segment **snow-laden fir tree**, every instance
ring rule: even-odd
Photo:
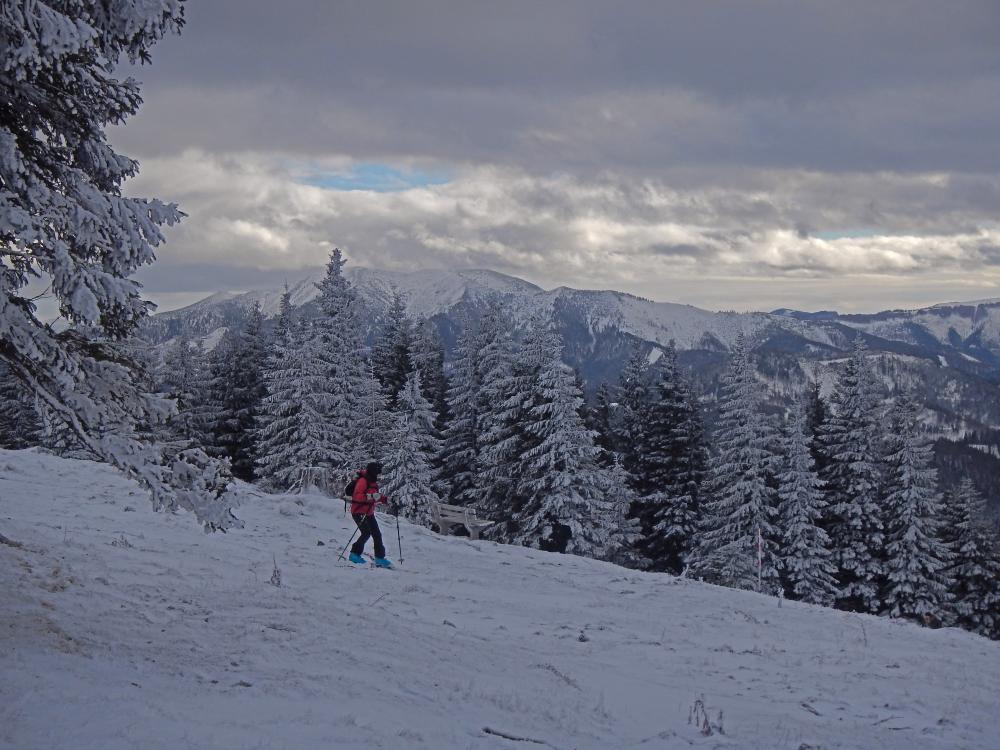
[[[481,517],[498,522],[509,520],[518,477],[514,468],[522,449],[519,438],[522,427],[518,422],[524,411],[524,400],[531,397],[525,390],[525,370],[530,370],[530,364],[518,369],[519,349],[513,340],[511,330],[504,309],[496,303],[484,315],[480,325],[480,347],[478,355],[480,377],[476,411],[479,416],[477,441],[478,447],[478,462],[476,506]],[[503,523],[498,523],[487,533],[501,541],[508,541]]]
[[[598,490],[603,500],[602,507],[605,514],[603,524],[608,530],[608,538],[605,559],[616,564],[632,568],[649,569],[650,561],[642,556],[637,545],[641,533],[639,519],[633,516],[632,509],[637,499],[635,493],[630,487],[629,478],[624,470],[619,456],[613,454],[613,462],[609,467],[600,464],[601,452],[595,441],[595,446],[598,450],[597,457],[597,465],[600,470],[599,477],[602,482]]]
[[[828,416],[828,406],[821,393],[821,388],[819,382],[813,381],[807,385],[805,393],[806,401],[807,433],[810,452],[813,458],[817,473],[822,476],[826,469],[828,461],[823,443],[823,437]]]
[[[837,603],[842,608],[877,614],[881,609],[880,590],[884,583],[884,542],[883,515],[879,500],[880,473],[879,464],[879,406],[875,383],[863,338],[858,335],[852,354],[839,375],[829,402],[830,412],[823,428],[822,441],[827,461],[826,469],[821,475],[828,494],[830,514],[828,528],[838,567],[838,580],[842,588]]]
[[[594,434],[595,446],[599,449],[598,462],[602,467],[610,469],[620,463],[618,443],[614,426],[614,417],[615,401],[610,387],[606,382],[602,382],[597,391],[594,404],[588,411],[587,418],[587,426]]]
[[[931,444],[921,429],[918,407],[908,396],[898,398],[893,410],[891,422],[894,431],[899,437],[886,459],[887,485],[891,490],[885,500],[885,542],[886,548],[884,610],[889,616],[922,619],[928,616],[938,619],[943,617],[948,598],[949,581],[945,571],[951,555],[941,540],[942,524],[942,504],[937,485],[937,473],[934,467]]]
[[[433,460],[441,448],[436,432],[434,410],[423,394],[419,372],[412,369],[398,396],[394,428],[387,436],[384,476],[382,484],[385,493],[401,514],[418,524],[429,525],[429,509],[432,502],[439,502],[440,498],[433,490]]]
[[[263,319],[259,305],[255,305],[249,312],[245,327],[229,331],[218,347],[219,355],[214,358],[214,386],[212,393],[217,405],[211,430],[211,444],[222,457],[228,458],[234,476],[249,482],[255,477],[258,450],[257,421],[266,392],[263,375],[266,352],[262,329]]]
[[[307,470],[331,470],[346,463],[339,432],[334,429],[329,417],[330,404],[329,375],[334,363],[329,360],[330,351],[309,322],[299,320],[282,339],[276,339],[264,370],[264,380],[267,393],[263,403],[263,410],[267,417],[258,436],[258,475],[268,486],[281,490],[292,489]]]
[[[313,340],[309,342],[324,360],[326,379],[320,410],[327,418],[332,441],[329,447],[329,466],[341,473],[348,471],[358,463],[360,446],[364,445],[363,422],[358,421],[358,415],[368,406],[362,402],[361,395],[371,391],[366,385],[371,375],[368,357],[362,343],[363,334],[360,316],[360,303],[355,292],[343,274],[344,259],[339,249],[334,249],[331,253],[324,279],[317,284],[319,291],[317,302],[320,313],[314,320]]]
[[[744,335],[740,332],[733,348],[729,367],[722,382],[714,447],[706,479],[707,499],[703,506],[702,532],[688,564],[693,575],[723,585],[772,593],[778,589],[776,549],[777,527],[777,501],[774,486],[775,459],[772,449],[775,437],[773,427],[761,411],[761,394]]]
[[[27,392],[20,380],[14,378],[6,367],[0,361],[0,448],[13,449],[20,449],[39,444],[43,427],[40,416],[35,408],[33,395]]]
[[[554,345],[539,370],[536,383],[536,394],[523,426],[525,433],[533,439],[533,445],[521,456],[519,484],[524,488],[525,498],[516,518],[517,530],[513,542],[549,550],[602,558],[609,553],[611,504],[600,492],[607,484],[596,462],[597,451],[579,413],[583,400],[571,368],[562,362],[562,345]]]
[[[441,481],[449,503],[459,505],[472,505],[478,498],[479,445],[480,413],[479,393],[481,381],[479,330],[471,321],[466,320],[459,335],[448,390],[448,407],[450,418],[444,433],[441,463],[442,468]]]
[[[791,598],[831,607],[839,591],[835,576],[836,572],[829,537],[821,525],[827,502],[810,448],[809,401],[799,400],[794,407],[783,438],[781,471],[778,475],[778,490],[781,537],[779,552],[780,563],[787,594]]]
[[[516,518],[523,508],[530,494],[525,484],[523,472],[523,457],[540,442],[541,438],[527,429],[533,407],[543,399],[539,381],[543,367],[550,363],[554,352],[562,352],[562,343],[548,318],[540,316],[532,320],[519,343],[506,339],[509,355],[499,359],[502,366],[484,374],[482,390],[483,404],[480,437],[481,464],[488,482],[493,482],[496,488],[493,493],[484,493],[480,506],[485,517],[498,522],[490,531],[491,538],[506,542],[516,530]]]
[[[386,317],[373,347],[372,358],[375,373],[383,388],[390,408],[394,408],[397,396],[404,384],[413,366],[411,355],[413,347],[413,326],[406,314],[406,299],[398,290],[394,290]]]
[[[648,375],[648,359],[640,345],[636,344],[620,375],[618,391],[619,418],[616,422],[623,466],[632,483],[633,489],[641,495],[649,494],[655,489],[645,481],[638,468],[649,406],[651,400],[650,385]]]
[[[167,422],[163,436],[166,441],[182,446],[186,446],[199,439],[201,435],[196,427],[195,409],[201,380],[200,374],[203,363],[203,353],[200,344],[192,342],[186,332],[182,332],[166,349],[157,379],[162,392],[176,403],[177,412]]]
[[[956,519],[952,543],[952,563],[947,573],[951,581],[951,605],[955,625],[993,639],[1000,639],[1000,540],[987,517],[985,498],[978,491],[970,479],[965,478],[955,490],[952,501]]]
[[[177,0],[150,0],[142,3],[77,3],[5,2],[0,10],[0,66],[4,80],[0,119],[0,238],[0,357],[41,406],[74,432],[86,449],[138,480],[150,491],[155,509],[185,507],[195,512],[208,530],[236,525],[226,472],[211,470],[195,483],[187,467],[208,468],[204,454],[196,451],[166,461],[158,449],[139,437],[152,424],[162,423],[174,408],[169,402],[143,390],[139,366],[129,358],[119,342],[136,329],[150,311],[132,274],[154,261],[154,248],[164,240],[160,228],[182,218],[176,207],[156,200],[123,197],[122,183],[138,171],[138,163],[113,151],[104,128],[122,123],[138,110],[141,100],[137,82],[115,77],[123,61],[148,62],[152,45],[183,25],[183,4]],[[27,285],[48,286],[68,327],[48,326],[39,321]]]
[[[443,432],[448,420],[448,408],[447,404],[448,382],[445,373],[445,350],[440,337],[429,322],[423,320],[418,322],[413,326],[412,359],[414,367],[420,374],[424,396],[436,411],[435,423],[438,431]]]
[[[651,570],[680,574],[693,546],[699,523],[699,498],[706,462],[702,425],[696,400],[689,384],[679,368],[675,345],[671,341],[658,363],[659,379],[650,389],[650,401],[643,428],[639,435],[639,455],[636,467],[642,486],[652,490],[636,503],[635,510],[642,532],[637,544],[639,553],[648,560]]]
[[[357,431],[351,448],[348,452],[350,473],[353,478],[354,468],[364,466],[371,461],[383,461],[387,450],[388,436],[395,430],[396,422],[394,411],[389,407],[387,392],[375,374],[374,364],[368,362],[368,376],[364,381],[364,388],[357,401],[359,411],[356,413]]]

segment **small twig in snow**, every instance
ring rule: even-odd
[[[482,731],[486,734],[497,736],[511,741],[526,742],[552,747],[550,744],[544,741],[532,738],[516,736],[501,731],[495,730],[489,727],[484,727]]]
[[[19,542],[17,542],[4,536],[5,535],[0,534],[0,543],[12,547],[17,548],[21,548],[24,546]]]
[[[813,706],[805,702],[800,702],[800,706],[809,712],[817,716],[821,716],[822,714],[816,710]]]

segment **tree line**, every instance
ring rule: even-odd
[[[614,385],[601,384],[592,405],[585,402],[581,378],[563,361],[562,341],[550,319],[539,318],[516,334],[500,304],[464,322],[446,373],[444,347],[429,323],[408,320],[404,298],[395,295],[371,345],[365,342],[362,303],[343,275],[344,257],[335,249],[318,288],[318,316],[297,315],[286,289],[275,324],[267,326],[259,308],[249,310],[245,326],[230,329],[209,353],[182,335],[169,345],[160,362],[149,361],[153,389],[176,401],[178,411],[163,424],[149,425],[150,437],[178,452],[196,447],[230,463],[234,476],[278,492],[294,490],[318,469],[339,481],[368,460],[379,459],[385,467],[384,488],[407,518],[427,525],[432,501],[470,506],[494,524],[485,535],[497,541],[577,554],[842,609],[964,627],[1000,639],[1000,541],[980,495],[968,478],[942,492],[917,404],[905,394],[883,404],[870,359],[860,336],[827,398],[811,385],[782,416],[768,410],[750,346],[740,334],[717,394],[702,394],[680,365],[672,344],[653,365],[638,347]],[[73,435],[43,411],[41,418],[15,394],[0,390],[0,440],[13,447],[36,441],[64,451],[73,450]],[[705,428],[706,407],[715,410],[711,431]]]

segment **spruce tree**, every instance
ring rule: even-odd
[[[13,449],[20,449],[40,444],[42,423],[34,404],[34,398],[0,361],[0,448]]]
[[[949,583],[945,570],[951,556],[940,538],[942,524],[940,499],[930,443],[920,430],[918,408],[909,397],[902,397],[896,402],[892,422],[899,435],[898,445],[887,457],[888,486],[892,489],[886,498],[885,519],[885,535],[887,558],[885,573],[884,610],[889,616],[922,619],[926,617],[942,618],[948,598]]]
[[[200,344],[193,343],[184,331],[169,345],[164,354],[162,367],[158,379],[160,388],[168,398],[172,399],[176,405],[176,413],[170,417],[165,427],[163,438],[180,445],[189,445],[199,440],[200,434],[195,424],[195,411],[200,383],[203,354]]]
[[[650,402],[639,445],[641,451],[635,466],[643,487],[655,488],[636,505],[641,531],[638,547],[640,553],[649,560],[651,570],[680,573],[690,552],[699,525],[699,496],[706,460],[702,440],[703,432],[697,406],[689,385],[678,367],[676,349],[671,341],[659,363],[659,380],[650,390]]]
[[[222,356],[215,358],[215,386],[212,390],[218,404],[212,427],[212,444],[222,456],[229,459],[234,476],[248,482],[253,481],[258,450],[256,426],[266,392],[263,378],[264,362],[266,354],[262,331],[262,317],[259,305],[255,305],[250,311],[244,328],[230,332],[224,345],[220,344]]]
[[[647,483],[638,470],[649,406],[651,400],[648,376],[648,360],[640,344],[636,343],[631,354],[620,375],[618,393],[620,416],[618,423],[618,437],[621,450],[623,468],[629,477],[634,490],[641,495],[651,493],[655,488]]]
[[[137,480],[149,491],[155,509],[189,508],[209,530],[241,525],[231,512],[233,501],[226,472],[197,452],[167,458],[148,438],[148,425],[161,423],[173,408],[169,401],[146,390],[141,365],[129,356],[123,341],[137,330],[151,309],[133,275],[155,261],[155,249],[164,240],[161,229],[183,218],[177,207],[155,200],[127,197],[122,183],[138,173],[138,163],[112,149],[105,128],[122,124],[139,109],[142,100],[136,80],[116,75],[130,63],[148,62],[153,45],[183,27],[183,4],[172,0],[148,0],[144,2],[5,2],[0,11],[0,57],[4,94],[0,101],[0,180],[3,207],[0,222],[0,359],[44,410],[73,433],[86,450]],[[39,321],[30,285],[48,286],[66,326],[52,326]],[[195,481],[194,468],[207,471]]]
[[[472,505],[478,498],[480,406],[479,393],[481,382],[480,348],[478,331],[468,319],[459,335],[448,391],[448,409],[451,418],[444,432],[441,463],[442,467],[441,479],[442,487],[449,503],[459,505]]]
[[[778,491],[781,538],[778,555],[787,593],[791,598],[826,606],[832,605],[839,591],[835,577],[836,571],[829,537],[820,525],[826,510],[826,500],[810,448],[810,395],[807,391],[805,402],[800,401],[795,405],[784,436],[782,448],[782,469],[778,477],[779,487]]]
[[[837,603],[841,608],[877,614],[881,609],[880,590],[884,583],[884,535],[882,511],[878,498],[880,481],[879,462],[878,399],[864,341],[859,334],[853,352],[840,374],[830,400],[830,414],[823,429],[822,441],[827,464],[822,476],[828,494],[830,515],[828,528],[838,565],[838,580],[842,588]]]
[[[826,423],[829,417],[829,410],[826,402],[822,396],[819,382],[813,381],[807,385],[805,393],[805,404],[809,450],[815,464],[816,471],[822,476],[826,470],[828,461],[823,442]]]
[[[502,523],[512,519],[518,477],[514,466],[523,449],[520,439],[521,421],[525,408],[525,399],[530,397],[530,391],[525,390],[526,370],[530,370],[530,362],[518,367],[520,350],[515,343],[503,308],[498,303],[489,309],[481,321],[479,354],[480,380],[477,396],[478,432],[478,463],[476,505],[481,517]],[[490,536],[506,542],[505,524],[499,523],[488,531]]]
[[[329,467],[344,474],[356,464],[360,455],[358,447],[364,445],[364,421],[358,418],[367,406],[360,397],[370,390],[365,386],[371,373],[363,345],[359,299],[343,274],[344,259],[339,249],[333,249],[326,267],[327,271],[323,280],[317,284],[319,295],[317,301],[320,312],[314,322],[313,341],[309,342],[321,360],[325,382],[316,385],[323,390],[318,408],[328,422],[327,428],[331,444],[327,446]]]
[[[535,397],[522,427],[534,444],[521,456],[520,481],[525,493],[524,503],[516,517],[517,530],[512,541],[552,551],[566,552],[600,558],[608,554],[611,535],[610,521],[611,511],[610,502],[600,494],[600,489],[606,485],[596,461],[597,453],[591,434],[584,425],[579,413],[583,398],[575,382],[573,370],[561,361],[562,346],[555,345],[538,371]]]
[[[382,386],[390,408],[394,408],[397,396],[413,367],[411,355],[413,348],[412,324],[406,314],[406,301],[403,295],[394,289],[385,322],[373,348],[372,357],[374,371]]]
[[[954,505],[956,520],[952,564],[948,571],[951,584],[952,608],[956,625],[993,639],[1000,639],[1000,540],[987,517],[985,500],[969,478],[965,478],[954,492]]]
[[[395,412],[389,407],[387,391],[375,374],[374,364],[368,363],[368,375],[363,382],[363,389],[357,400],[357,429],[348,453],[349,464],[353,467],[361,467],[372,461],[383,461],[387,451],[391,435],[396,428]]]
[[[588,411],[587,426],[595,435],[594,439],[595,445],[599,450],[598,457],[598,463],[604,468],[610,469],[620,462],[618,457],[619,447],[614,426],[614,397],[609,386],[606,382],[602,382],[597,391],[594,404]]]
[[[442,433],[449,418],[447,396],[449,384],[445,374],[445,355],[444,346],[438,334],[427,321],[420,321],[413,327],[412,359],[415,370],[419,372],[424,396],[435,410],[435,424],[438,431]]]
[[[710,462],[707,479],[708,499],[704,506],[702,533],[692,554],[690,566],[694,575],[725,586],[772,592],[779,586],[775,543],[778,533],[776,525],[776,494],[773,486],[774,458],[771,448],[774,438],[772,426],[760,411],[761,396],[743,333],[735,341],[728,370],[723,380],[713,455]]]
[[[402,515],[419,524],[430,525],[429,507],[431,503],[439,501],[439,497],[433,489],[433,458],[441,450],[440,441],[436,438],[435,414],[432,406],[423,395],[419,372],[412,369],[398,396],[394,430],[388,435],[383,487],[386,494]]]

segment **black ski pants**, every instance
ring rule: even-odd
[[[360,535],[356,542],[351,546],[351,552],[359,555],[363,554],[365,545],[370,537],[374,540],[374,553],[376,558],[385,558],[386,552],[377,520],[375,515],[351,514],[360,531]]]

